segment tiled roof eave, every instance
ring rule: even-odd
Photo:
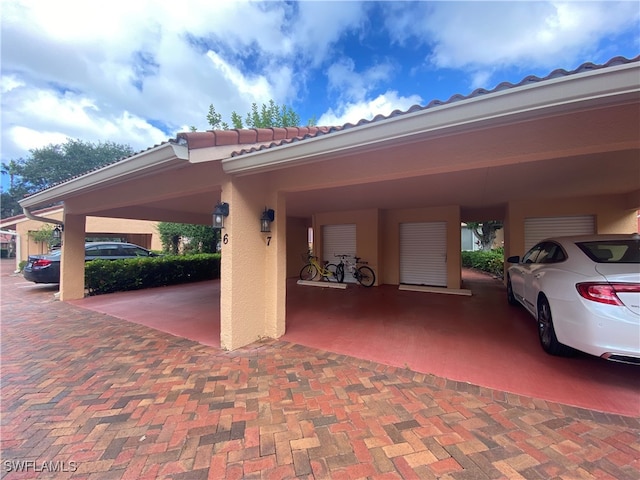
[[[21,207],[29,209],[61,201],[71,193],[75,194],[81,191],[87,191],[97,187],[119,182],[121,179],[143,174],[153,171],[160,171],[178,166],[188,161],[188,152],[186,147],[179,145],[174,142],[166,142],[143,152],[83,174],[33,194],[19,201]]]
[[[488,94],[472,95],[444,103],[433,104],[420,108],[413,108],[402,114],[392,114],[382,120],[362,121],[357,124],[331,128],[325,133],[302,139],[296,139],[240,150],[222,161],[226,173],[247,174],[313,161],[323,154],[370,146],[396,139],[446,129],[472,128],[480,122],[504,122],[508,116],[534,117],[544,110],[567,108],[568,105],[587,101],[605,102],[607,98],[622,98],[626,95],[636,96],[640,91],[638,58],[634,61],[620,61],[607,68],[586,68],[578,74],[564,75],[553,74],[544,81],[522,81],[518,88],[498,88]]]
[[[396,110],[386,116],[377,115],[371,120],[362,119],[355,124],[348,123],[342,126],[328,127],[312,135],[308,135],[303,138],[293,138],[267,144],[246,147],[234,152],[231,156],[236,157],[287,145],[299,140],[303,140],[380,122],[384,122],[393,118],[427,110],[431,111],[440,107],[454,104],[458,102],[494,95],[500,92],[516,90],[531,87],[535,88],[540,84],[548,83],[554,80],[589,74],[621,66],[640,62],[640,55],[632,59],[619,56],[613,58],[604,64],[598,65],[588,62],[571,71],[556,69],[546,76],[541,78],[533,75],[529,75],[515,85],[509,82],[502,82],[491,90],[480,88],[467,95],[455,94],[446,101],[434,100],[425,106],[415,105],[403,112]]]

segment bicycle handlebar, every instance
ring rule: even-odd
[[[366,264],[369,262],[361,261],[363,257],[353,256],[354,259],[356,263],[365,264]],[[351,255],[341,254],[335,254],[334,252],[334,257],[340,258],[343,259],[347,258],[352,257]]]

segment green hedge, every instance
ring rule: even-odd
[[[502,248],[489,251],[462,251],[462,266],[466,268],[472,268],[483,271],[501,278],[503,277],[504,267],[504,253]]]
[[[215,279],[220,277],[220,254],[199,254],[184,256],[168,256],[141,258],[121,260],[95,260],[86,263],[85,274],[85,285],[90,295],[95,295],[186,283]]]

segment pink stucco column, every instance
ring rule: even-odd
[[[84,281],[85,263],[85,223],[86,217],[83,215],[70,215],[65,213],[64,217],[64,224],[60,280],[60,300],[64,301],[71,300],[80,299],[84,297],[85,289]]]
[[[229,204],[229,215],[225,220],[225,227],[222,231],[220,312],[221,316],[221,348],[233,350],[267,337],[276,338],[284,334],[284,325],[286,290],[286,216],[283,200],[278,203],[278,195],[268,189],[267,184],[260,176],[234,178],[223,184],[221,199]],[[275,220],[271,226],[272,232],[265,234],[260,231],[260,218],[265,207],[276,209]]]

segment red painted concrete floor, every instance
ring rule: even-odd
[[[465,271],[464,286],[472,291],[472,297],[404,291],[394,286],[385,285],[368,289],[353,285],[344,290],[301,286],[293,278],[288,282],[287,303],[287,330],[282,340],[318,349],[382,363],[515,394],[605,412],[640,417],[640,367],[613,363],[580,353],[573,358],[556,358],[543,353],[538,343],[535,322],[524,310],[507,304],[503,284],[490,277]],[[91,297],[69,303],[157,329],[219,348],[219,306],[220,284],[215,281]]]

